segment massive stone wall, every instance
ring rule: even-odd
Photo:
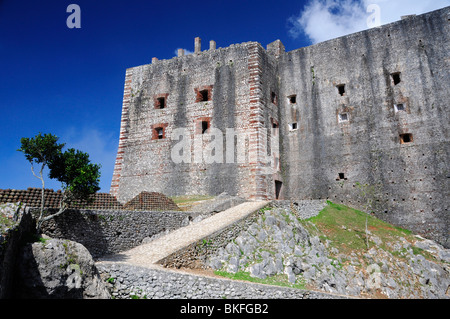
[[[276,76],[276,60],[268,54],[258,42],[248,42],[224,48],[210,50],[132,68],[127,70],[126,76],[120,140],[111,192],[123,203],[143,191],[157,191],[168,195],[205,194],[215,195],[225,192],[247,198],[266,199],[275,193],[271,175],[266,173],[267,155],[270,150],[271,129],[274,123],[279,124],[277,102],[272,99],[272,94],[278,94],[278,80]],[[208,149],[216,139],[222,140],[221,148]]]
[[[124,108],[122,118],[121,139],[111,191],[121,202],[129,200],[143,190],[161,192],[168,195],[189,194],[218,194],[225,191],[234,195],[242,195],[251,181],[239,177],[249,176],[248,166],[244,165],[207,163],[201,157],[194,157],[194,136],[202,137],[202,122],[207,123],[207,128],[217,128],[225,132],[225,128],[234,128],[238,131],[244,130],[250,113],[249,106],[248,52],[253,43],[247,43],[222,49],[213,50],[156,62],[127,70],[126,89],[124,96]],[[186,128],[191,142],[187,148],[190,152],[182,163],[175,163],[172,159],[171,150],[182,139],[174,133],[176,128]],[[208,92],[204,102],[200,93],[204,89]],[[159,127],[163,129],[159,138],[157,131]]]
[[[288,180],[285,190],[288,198],[328,198],[367,210],[373,210],[380,218],[412,230],[436,240],[448,247],[449,219],[448,205],[449,189],[448,185],[449,163],[449,114],[448,110],[450,69],[448,55],[450,48],[449,8],[400,21],[384,26],[286,53],[280,57],[281,90],[283,97],[280,101],[282,146],[282,164]],[[297,95],[296,103],[290,103],[288,96]],[[297,123],[297,130],[290,129],[290,123]]]

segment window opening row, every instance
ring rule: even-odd
[[[152,137],[152,139],[164,139],[165,137],[165,126],[168,126],[166,125],[164,126],[158,126],[153,128]],[[203,121],[199,121],[197,125],[197,132],[203,134],[207,133],[207,132],[210,127],[210,121],[208,120],[201,120]]]
[[[205,102],[211,100],[211,89],[204,89],[202,90],[196,90],[197,94],[196,98],[196,102]],[[156,100],[155,109],[164,109],[166,106],[166,97],[158,97]],[[394,85],[398,85],[401,81],[401,72],[391,73],[391,75]],[[340,96],[344,96],[346,92],[346,84],[338,84],[336,87]],[[297,104],[297,95],[291,95],[287,97],[290,104]],[[272,92],[271,95],[271,101],[274,105],[278,103],[276,93]],[[398,106],[403,107],[403,105],[401,104]],[[403,109],[398,109],[401,110]]]
[[[196,98],[195,102],[202,102],[211,101],[212,99],[212,93],[211,88],[207,88],[209,89],[205,89],[199,90],[195,89],[196,94]],[[162,96],[159,96],[155,98],[155,103],[154,105],[155,109],[163,109],[167,107],[167,98],[168,94],[162,94]]]

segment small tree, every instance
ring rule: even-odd
[[[65,144],[58,144],[57,142],[59,138],[51,134],[43,134],[40,133],[32,138],[21,138],[21,146],[18,150],[24,152],[26,159],[31,163],[31,170],[34,176],[40,179],[42,185],[41,190],[41,197],[40,218],[42,217],[44,209],[44,197],[45,181],[43,176],[43,172],[46,166],[48,167],[49,165],[60,153]],[[34,164],[40,165],[39,175],[36,175]]]
[[[43,134],[40,133],[33,138],[21,138],[21,148],[17,151],[22,151],[25,155],[26,159],[30,162],[33,175],[40,179],[42,184],[40,213],[37,222],[37,229],[39,233],[43,223],[48,220],[62,214],[68,209],[71,202],[78,201],[90,201],[91,195],[99,190],[100,169],[99,165],[90,163],[88,154],[72,148],[64,152],[61,151],[65,144],[57,144],[58,138],[51,134]],[[45,184],[43,176],[43,171],[46,166],[49,168],[49,178],[56,179],[62,183],[63,196],[59,206],[59,210],[55,213],[44,217],[44,192]],[[34,167],[35,163],[41,165],[39,176],[35,174]]]

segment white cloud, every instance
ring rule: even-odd
[[[299,15],[291,17],[288,21],[291,25],[288,33],[294,38],[304,34],[309,38],[312,43],[316,43],[352,33],[364,30],[379,24],[385,24],[400,20],[402,15],[416,14],[420,14],[435,10],[450,5],[450,0],[340,0],[310,0]],[[368,22],[368,18],[373,18],[378,12],[373,11],[373,8],[379,8],[379,20],[374,25],[373,20]]]
[[[89,154],[89,158],[92,163],[99,164],[101,165],[100,192],[108,193],[110,188],[114,167],[118,144],[118,138],[112,132],[106,133],[94,128],[84,128],[80,130],[70,127],[60,140],[60,142],[66,143],[65,149],[74,148]]]
[[[184,48],[184,53],[185,51],[184,55],[189,55],[195,53],[189,50],[185,49]],[[174,50],[175,57],[176,56],[178,56],[178,50],[181,48],[178,48]]]

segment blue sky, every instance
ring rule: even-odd
[[[92,162],[102,164],[101,192],[109,192],[118,144],[125,68],[151,63],[152,56],[167,60],[173,57],[179,47],[193,52],[195,36],[202,38],[204,50],[209,47],[209,40],[216,40],[218,48],[249,41],[258,41],[264,46],[277,39],[281,40],[288,51],[367,28],[367,6],[373,2],[380,7],[380,24],[399,20],[401,15],[422,13],[450,5],[450,0],[371,0],[306,0],[288,1],[240,0],[188,1],[116,0],[112,1],[94,0],[42,0],[36,1],[0,0],[0,188],[25,189],[29,187],[40,187],[40,181],[33,177],[29,165],[22,153],[16,151],[20,146],[20,137],[34,137],[38,132],[55,134],[67,145],[89,153]],[[70,4],[78,4],[81,10],[81,28],[69,29],[65,23],[70,14],[65,11]],[[46,188],[60,189],[59,183],[46,178]]]

